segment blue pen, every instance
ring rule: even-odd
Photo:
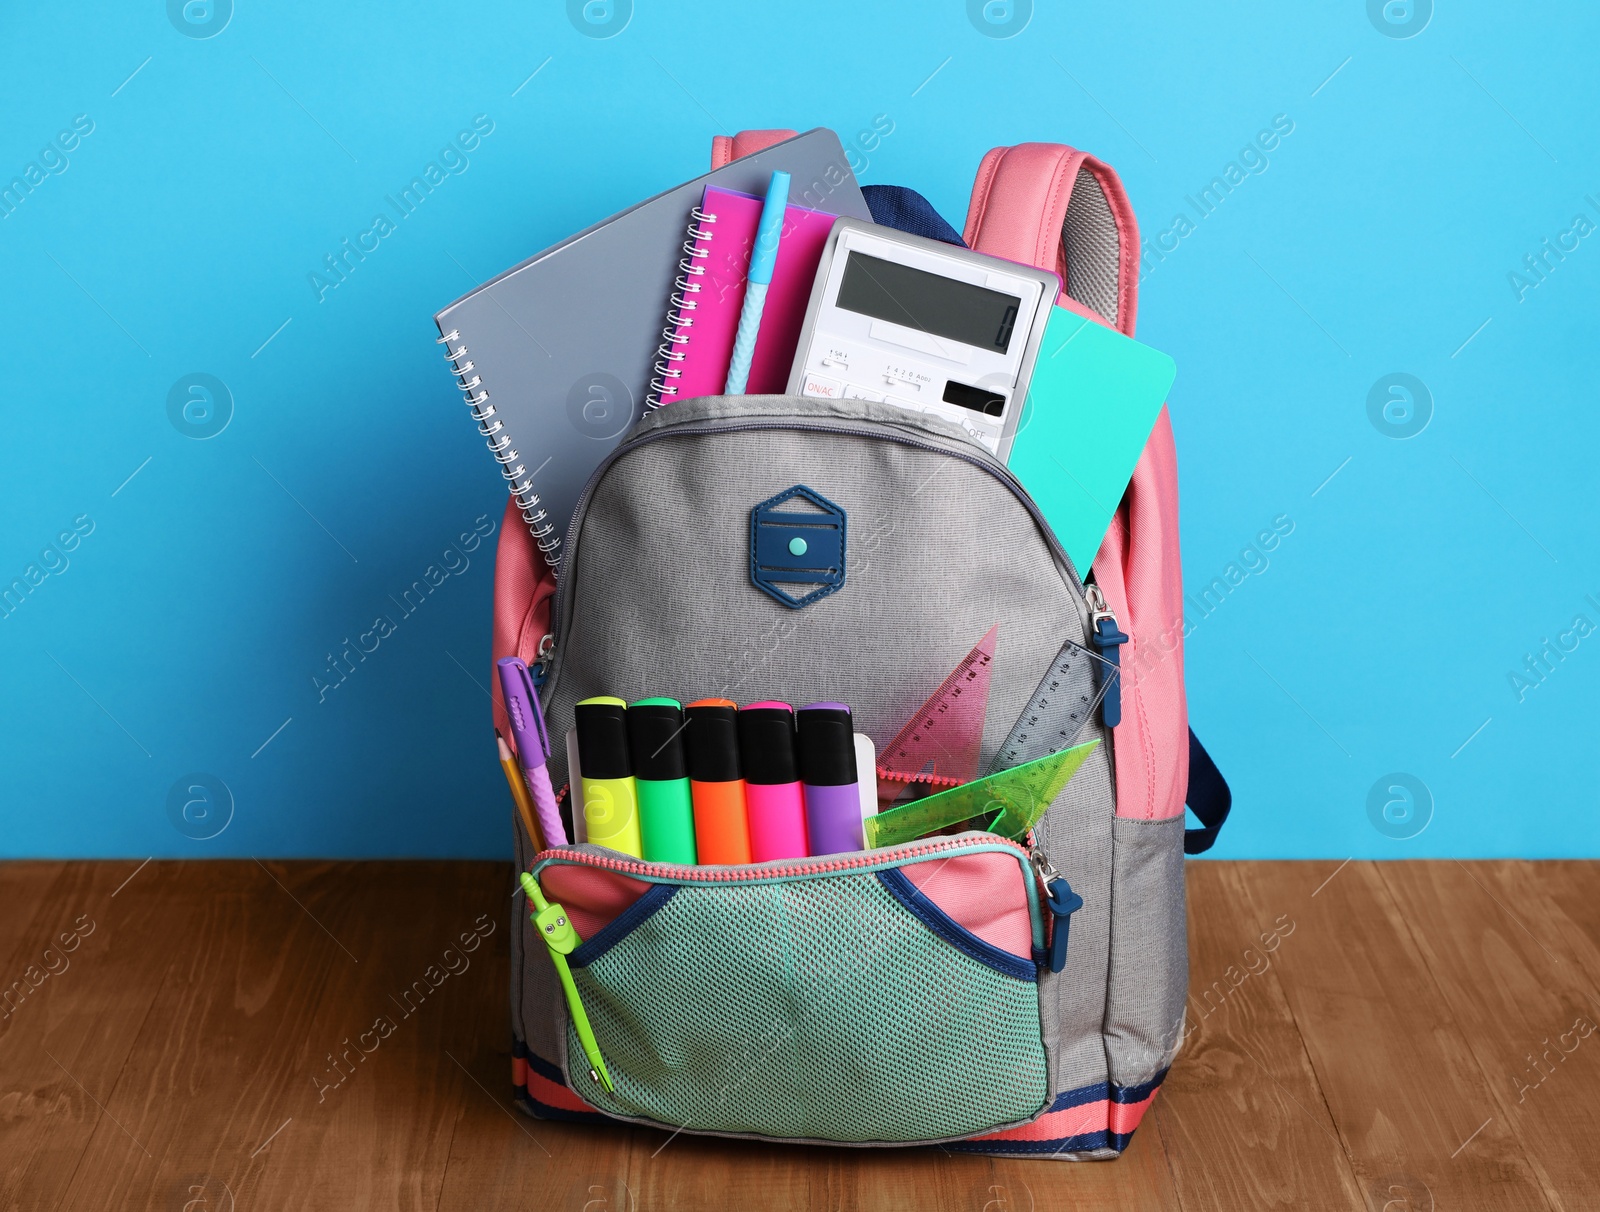
[[[725,394],[744,394],[747,384],[768,288],[772,279],[788,203],[791,174],[776,170],[772,175],[757,228],[747,279],[747,284],[725,387]]]

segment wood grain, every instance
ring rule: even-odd
[[[12,1010],[0,1030],[0,1206],[32,1209],[62,1206],[78,1166],[96,1136],[128,1165],[155,1167],[137,1127],[106,1107],[162,983],[166,961],[146,940],[175,937],[194,906],[199,873],[151,864],[129,881],[137,863],[58,864],[47,888],[40,891],[32,873],[3,869],[3,900],[8,906],[31,892],[39,897],[8,961],[8,981],[26,977],[28,970],[58,968]]]
[[[1528,1211],[1552,1206],[1520,1142],[1497,1115],[1487,1077],[1474,1060],[1461,1023],[1428,968],[1376,863],[1351,861],[1341,868],[1331,863],[1255,865],[1244,880],[1257,917],[1278,912],[1280,906],[1301,905],[1299,946],[1281,948],[1276,969],[1333,1119],[1362,1189],[1377,1207],[1398,1176],[1422,1182],[1439,1208]],[[1404,879],[1419,878],[1408,865]]]
[[[11,863],[2,868],[4,875],[0,877],[0,892],[4,893],[4,913],[0,913],[0,959],[7,964],[1,979],[6,986],[21,976],[21,966],[33,961],[27,957],[19,960],[15,954],[18,944],[31,936],[29,932],[51,885],[65,874],[63,864],[32,861]],[[0,1018],[0,1034],[3,1034],[5,1019]],[[5,1012],[5,1006],[0,1004],[0,1015]]]
[[[1191,997],[1187,1044],[1131,1146],[1117,1162],[1083,1165],[949,1153],[762,1145],[619,1126],[596,1128],[530,1120],[511,1108],[507,1017],[509,869],[489,863],[18,863],[0,866],[0,981],[23,979],[28,994],[0,1016],[0,1211],[103,1208],[198,1212],[261,1208],[486,1210],[843,1209],[990,1212],[1114,1207],[1199,1212],[1217,1208],[1580,1209],[1593,1204],[1584,1172],[1600,1122],[1600,871],[1594,863],[1198,863],[1189,865]],[[44,955],[89,920],[70,954]],[[1572,1033],[1579,1015],[1598,1025],[1594,1038]]]
[[[1170,1142],[1176,1179],[1186,1208],[1293,1207],[1305,1191],[1323,1192],[1338,1207],[1361,1207],[1358,1186],[1278,978],[1278,967],[1285,955],[1306,946],[1309,935],[1298,900],[1266,899],[1264,910],[1253,905],[1245,884],[1250,869],[1240,864],[1192,863],[1188,869],[1190,992],[1184,1047],[1157,1100],[1154,1110]]]
[[[1600,1076],[1600,1016],[1590,975],[1600,969],[1554,950],[1563,947],[1562,932],[1550,929],[1562,913],[1545,891],[1543,865],[1507,863],[1487,878],[1454,861],[1410,864],[1402,879],[1379,868],[1488,1082],[1496,1116],[1518,1139],[1554,1206],[1578,1209],[1592,1203],[1595,1141],[1600,1138],[1600,1101],[1555,1099],[1564,1084],[1594,1088]]]
[[[332,1045],[350,1027],[351,1008],[362,1000],[355,955],[371,951],[377,922],[361,911],[374,886],[332,881],[327,866],[307,865],[292,877],[293,892],[258,863],[185,864],[180,877],[199,885],[179,928],[136,939],[157,985],[155,997],[114,1089],[104,1096],[106,1112],[142,1142],[144,1150],[128,1150],[110,1123],[97,1127],[62,1205],[75,1208],[165,1209],[194,1185],[241,1199],[294,1141],[293,1123],[272,1144],[280,1153],[251,1154],[288,1116],[305,1110],[289,1095],[304,1086],[313,1048]]]

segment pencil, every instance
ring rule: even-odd
[[[545,849],[545,843],[538,828],[529,791],[516,761],[502,735],[495,729],[500,763],[526,830],[537,852]]]

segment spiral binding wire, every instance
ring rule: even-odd
[[[707,244],[714,234],[709,225],[716,223],[716,216],[696,206],[691,213],[690,223],[670,303],[646,399],[646,411],[653,411],[670,402],[676,395],[678,379],[683,375],[679,365],[687,355],[680,347],[688,343],[698,303],[694,296],[701,292],[703,284],[697,280],[707,273],[705,262],[712,252]]]
[[[488,403],[489,393],[482,386],[481,377],[474,373],[474,363],[467,359],[468,348],[463,344],[450,348],[450,342],[460,340],[459,331],[454,329],[436,339],[436,343],[446,346],[444,356],[449,364],[478,428],[497,462],[523,518],[552,570],[559,573],[561,539],[547,511],[542,508],[540,496],[533,490],[532,480],[515,449],[511,447],[509,434],[502,433],[503,423],[495,417],[495,408]]]

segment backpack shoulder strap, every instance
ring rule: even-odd
[[[963,234],[966,245],[977,250],[1058,272],[1066,286],[1062,303],[1076,311],[1088,311],[1131,336],[1136,318],[1139,245],[1136,220],[1120,180],[1110,167],[1081,151],[1059,144],[1031,143],[993,149],[982,159]],[[711,161],[714,169],[796,135],[790,129],[762,129],[714,136]]]
[[[1122,715],[1114,751],[1118,816],[1144,819],[1182,817],[1186,793],[1205,828],[1187,839],[1192,853],[1206,848],[1227,811],[1226,785],[1197,743],[1191,751],[1183,678],[1183,601],[1179,555],[1177,469],[1170,422],[1163,408],[1093,564],[1093,575],[1129,639],[1121,651]],[[1062,305],[1095,318],[1131,337],[1135,330],[1140,249],[1137,226],[1127,194],[1111,167],[1066,145],[1031,143],[993,149],[982,159],[963,234],[977,250],[1055,271],[1063,280]],[[1190,780],[1192,754],[1198,767],[1199,781]]]
[[[963,235],[968,246],[980,251],[1057,272],[1064,284],[1064,305],[1089,312],[1131,336],[1136,321],[1139,248],[1137,224],[1125,191],[1114,170],[1088,154],[1061,144],[1027,143],[990,150],[979,167]]]
[[[718,135],[713,137],[712,156],[712,169],[718,169],[733,160],[754,154],[772,145],[795,136],[798,132],[785,129],[744,130],[732,136]]]

